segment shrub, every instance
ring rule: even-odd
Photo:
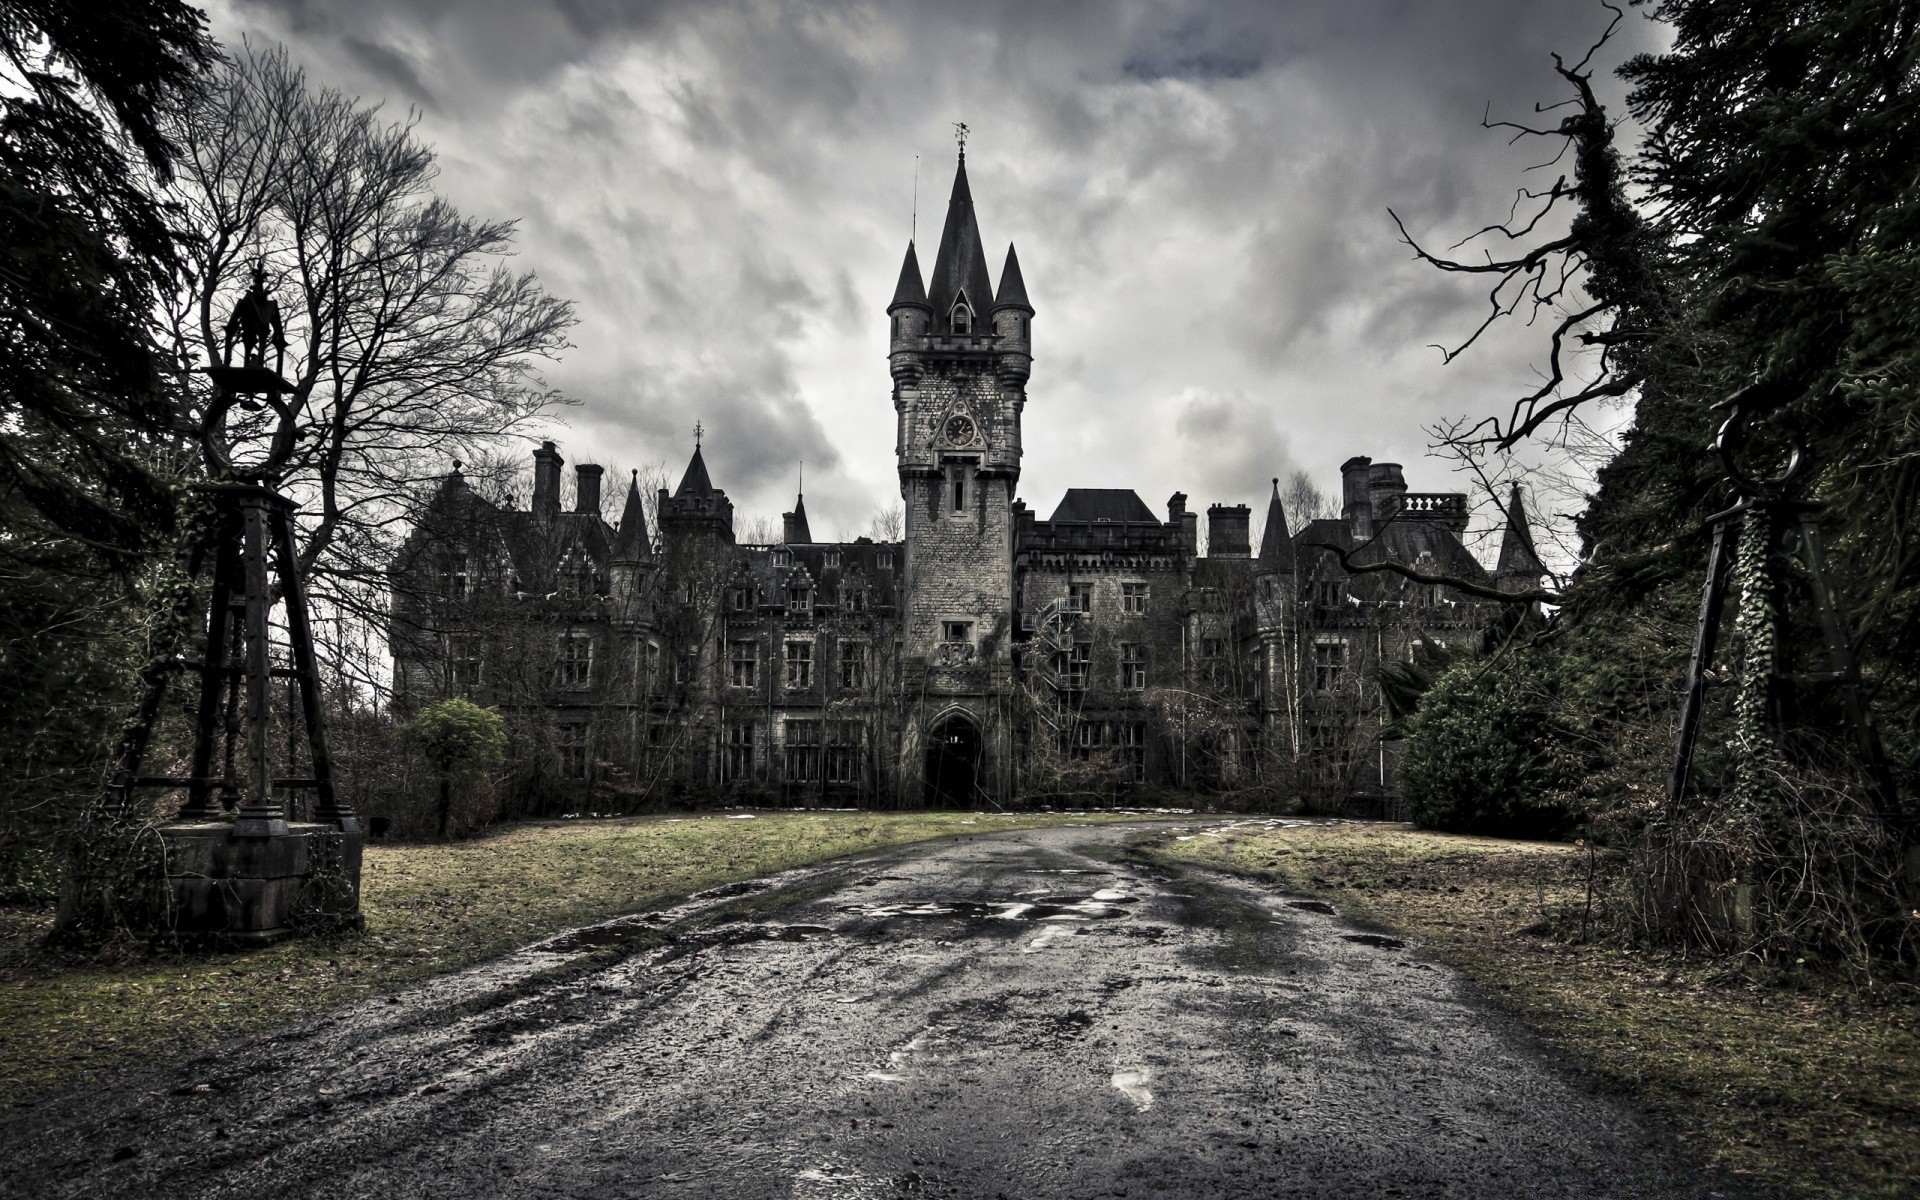
[[[1510,836],[1553,837],[1565,834],[1574,823],[1574,814],[1550,794],[1563,782],[1553,747],[1561,732],[1550,715],[1551,682],[1546,663],[1532,654],[1512,653],[1458,663],[1440,675],[1405,722],[1406,738],[1398,769],[1400,785],[1412,819],[1419,825],[1449,831]]]
[[[403,730],[407,738],[422,751],[439,778],[438,829],[441,836],[447,835],[453,814],[453,794],[457,785],[465,795],[488,782],[488,775],[504,761],[507,739],[500,713],[456,697],[436,703],[422,710]]]

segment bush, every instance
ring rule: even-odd
[[[1562,734],[1550,715],[1551,683],[1546,664],[1532,654],[1510,653],[1489,659],[1474,658],[1450,667],[1420,699],[1419,707],[1405,722],[1406,737],[1398,769],[1400,786],[1413,822],[1446,831],[1521,837],[1559,837],[1575,824],[1573,812],[1550,794],[1564,782],[1553,746]]]
[[[438,776],[437,826],[440,836],[446,836],[454,817],[454,789],[460,785],[463,799],[471,799],[471,794],[482,789],[491,794],[488,776],[503,763],[507,742],[503,721],[499,712],[457,698],[441,701],[422,710],[402,731],[410,742],[419,747]]]

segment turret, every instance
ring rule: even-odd
[[[797,497],[795,510],[783,514],[783,543],[788,544],[807,544],[813,541],[804,504],[804,495],[800,493]]]
[[[1274,477],[1261,546],[1256,566],[1256,573],[1264,575],[1294,575],[1296,568],[1296,557],[1283,505],[1278,492],[1279,477]]]
[[[663,542],[699,535],[710,536],[728,544],[734,541],[732,505],[725,492],[713,487],[697,437],[695,450],[678,488],[670,495],[662,488],[659,494],[658,514]]]
[[[1538,588],[1546,571],[1538,557],[1525,513],[1520,486],[1516,484],[1512,487],[1506,510],[1506,522],[1495,573],[1496,585],[1504,591],[1521,591]]]
[[[608,561],[611,600],[616,618],[629,623],[641,620],[644,612],[647,579],[656,566],[646,521],[644,506],[635,471],[632,475]]]
[[[887,309],[891,326],[891,351],[915,349],[928,334],[933,314],[922,279],[914,242],[909,241],[893,298]]]

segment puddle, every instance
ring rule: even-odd
[[[1404,948],[1406,944],[1404,940],[1377,934],[1364,933],[1342,935],[1345,940],[1358,944],[1384,949],[1395,950]]]
[[[1149,1086],[1150,1072],[1143,1068],[1114,1071],[1110,1078],[1111,1086],[1118,1090],[1132,1102],[1138,1112],[1148,1111],[1155,1100]]]
[[[1046,892],[1028,893],[1035,899],[1010,901],[955,900],[843,905],[837,911],[882,920],[897,917],[913,917],[1065,922],[1112,918],[1126,915],[1124,905],[1134,903],[1136,898],[1111,889],[1106,889],[1087,896],[1055,896]]]
[[[1324,901],[1315,900],[1286,901],[1286,906],[1293,909],[1328,915],[1337,915],[1337,911],[1333,905]]]

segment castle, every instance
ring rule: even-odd
[[[534,493],[526,510],[481,498],[455,466],[432,497],[391,570],[396,702],[403,712],[443,696],[470,696],[510,715],[536,792],[564,805],[615,793],[659,799],[720,793],[751,799],[912,807],[1077,802],[1147,786],[1224,791],[1277,790],[1391,811],[1393,766],[1377,674],[1383,664],[1408,661],[1420,640],[1460,646],[1502,605],[1388,572],[1344,569],[1382,554],[1426,573],[1513,589],[1536,585],[1542,572],[1515,493],[1496,571],[1489,573],[1462,544],[1469,508],[1463,493],[1409,493],[1399,465],[1355,457],[1342,466],[1341,515],[1289,529],[1276,484],[1256,554],[1247,505],[1210,505],[1202,555],[1198,513],[1176,492],[1162,521],[1129,489],[1071,489],[1044,521],[1018,498],[1034,311],[1012,246],[994,287],[975,215],[962,152],[929,282],[910,242],[887,314],[904,532],[902,541],[815,542],[801,496],[776,545],[737,544],[730,500],[711,480],[698,443],[677,488],[658,491],[653,530],[635,477],[616,524],[601,516],[601,467],[577,466],[572,509],[562,509],[562,458],[551,441],[535,451]]]

